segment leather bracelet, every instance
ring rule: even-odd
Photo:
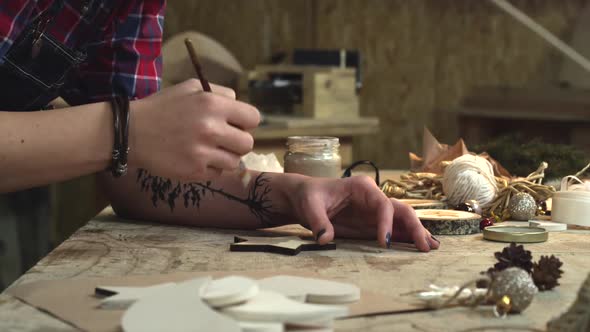
[[[122,176],[126,174],[128,169],[128,159],[129,147],[128,142],[129,132],[130,114],[129,107],[130,103],[128,98],[124,97],[115,97],[119,106],[120,114],[122,122],[121,121],[120,144],[119,148],[120,154],[119,159],[117,165],[117,173],[116,177]]]
[[[116,177],[117,172],[116,171],[120,156],[120,141],[121,143],[120,134],[120,114],[119,105],[114,97],[110,102],[111,108],[113,115],[114,139],[112,155],[111,165],[109,169],[111,171],[112,175]]]

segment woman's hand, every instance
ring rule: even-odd
[[[194,181],[202,180],[217,176],[224,170],[232,170],[238,167],[240,157],[252,150],[254,141],[250,131],[258,126],[260,119],[259,112],[252,106],[235,100],[234,90],[218,86],[212,85],[213,93],[204,93],[198,80],[192,79],[163,90],[147,98],[131,102],[130,143],[130,164],[135,167],[147,168],[154,173],[166,177]]]
[[[291,205],[295,215],[304,225],[312,230],[319,243],[324,244],[338,237],[368,239],[376,237],[382,247],[390,247],[392,241],[399,242],[413,243],[419,250],[427,252],[433,249],[438,249],[440,243],[424,228],[411,207],[396,200],[387,198],[371,178],[358,176],[345,179],[329,179],[307,178],[301,182],[291,197]]]

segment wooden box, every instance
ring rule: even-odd
[[[252,103],[265,111],[264,106],[259,103],[264,100],[264,96],[258,98],[259,100],[252,100],[251,95],[248,91],[250,84],[254,81],[270,81],[272,77],[282,76],[289,77],[289,83],[296,85],[297,93],[301,96],[290,106],[290,116],[297,116],[321,119],[334,117],[349,118],[355,118],[359,116],[359,102],[356,90],[356,69],[350,68],[311,66],[279,65],[274,66],[273,65],[257,66],[253,71],[248,72],[241,81],[239,92],[240,99]],[[272,98],[272,90],[267,97]]]

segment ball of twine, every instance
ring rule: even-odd
[[[493,167],[487,159],[474,155],[467,154],[453,160],[445,169],[442,184],[448,203],[452,205],[457,205],[472,199],[478,201],[482,208],[488,207],[496,197],[498,190],[494,174]]]

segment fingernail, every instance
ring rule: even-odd
[[[436,242],[440,244],[440,241],[433,236],[431,234],[431,238],[436,241]]]
[[[318,241],[321,237],[324,233],[325,235],[326,229],[322,229],[317,233],[316,237],[316,241]]]
[[[425,239],[427,243],[430,248],[430,249],[434,249],[433,248],[427,236]]]
[[[386,243],[387,248],[390,249],[391,247],[391,236],[390,232],[388,232],[385,237]]]

